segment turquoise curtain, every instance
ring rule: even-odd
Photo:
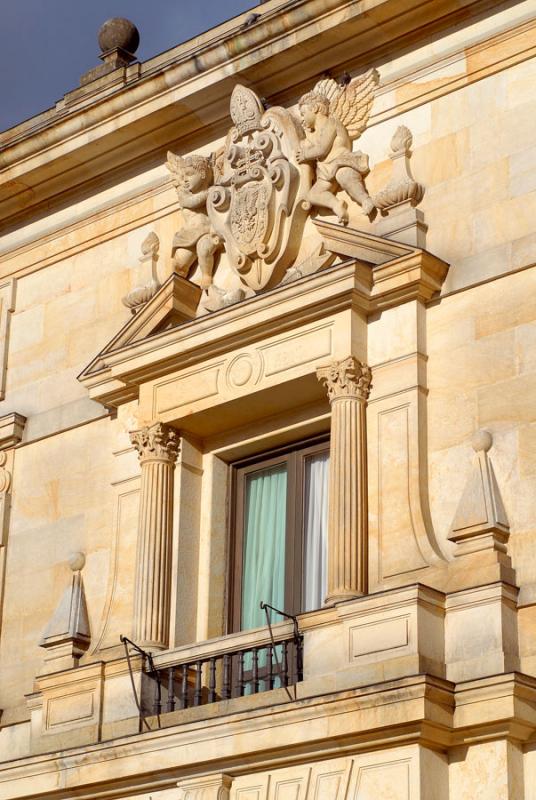
[[[243,560],[241,628],[245,630],[265,625],[266,620],[265,611],[260,609],[259,605],[261,600],[281,609],[285,607],[285,550],[287,475],[286,465],[282,464],[250,474],[246,480],[244,547]]]

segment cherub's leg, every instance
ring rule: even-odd
[[[319,178],[309,191],[308,198],[312,205],[332,210],[342,224],[347,224],[348,220],[347,206],[345,202],[337,198],[333,192],[332,186],[331,182]]]
[[[181,277],[188,277],[189,270],[195,259],[195,254],[190,250],[183,248],[177,248],[173,255],[173,263],[174,269]]]
[[[212,279],[214,264],[214,254],[219,244],[219,238],[210,234],[205,234],[198,240],[197,247],[197,252],[199,264],[201,272],[201,278],[200,285],[202,289],[208,289],[212,284]]]
[[[358,203],[362,208],[364,214],[369,215],[374,211],[375,207],[371,198],[366,190],[363,178],[360,173],[353,169],[346,167],[342,167],[337,172],[336,178],[340,185],[354,201]]]

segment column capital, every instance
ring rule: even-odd
[[[152,424],[130,433],[130,440],[138,452],[140,462],[149,459],[156,459],[169,462],[174,463],[177,457],[179,449],[179,435],[176,430],[160,422],[156,422]]]
[[[339,398],[355,398],[363,402],[367,401],[371,386],[371,369],[352,355],[340,361],[333,361],[329,366],[317,368],[317,378],[326,388],[330,402]]]

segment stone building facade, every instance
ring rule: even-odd
[[[0,605],[0,799],[265,800],[536,800],[536,10],[533,1],[269,0],[253,10],[142,64],[135,60],[137,33],[129,23],[111,24],[101,31],[102,62],[51,109],[0,135]]]

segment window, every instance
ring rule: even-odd
[[[231,620],[232,630],[245,630],[265,624],[265,613],[259,606],[261,600],[290,613],[297,613],[321,607],[326,593],[327,527],[329,453],[329,442],[315,440],[233,465],[232,564]]]

